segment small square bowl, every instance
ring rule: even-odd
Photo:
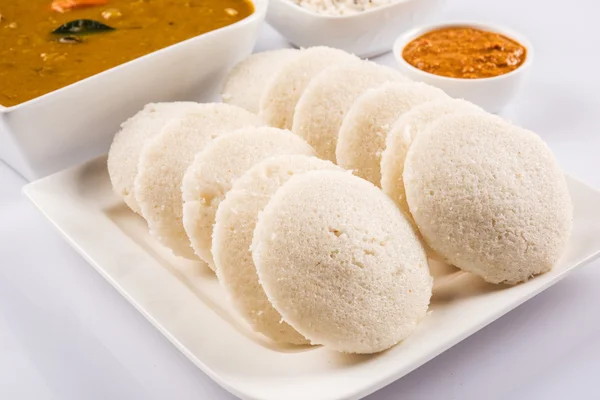
[[[406,32],[399,36],[394,45],[393,52],[399,66],[399,70],[412,80],[419,81],[435,86],[443,90],[452,97],[464,99],[478,105],[487,111],[493,113],[498,113],[511,101],[518,92],[529,75],[534,58],[534,49],[529,40],[522,35],[511,30],[494,24],[466,21],[453,21],[416,28]],[[402,53],[407,44],[421,35],[431,31],[451,27],[469,27],[501,34],[518,42],[526,48],[527,54],[524,63],[518,68],[506,74],[490,78],[468,79],[446,77],[423,71],[411,65],[403,58]]]
[[[267,21],[292,44],[299,47],[324,46],[338,48],[364,58],[373,57],[391,50],[395,39],[403,32],[421,24],[429,23],[438,17],[446,0],[400,0],[388,5],[345,16],[320,15],[301,7],[289,0],[270,0],[267,16]]]

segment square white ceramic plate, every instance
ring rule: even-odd
[[[390,350],[374,356],[341,355],[322,347],[295,348],[275,345],[250,331],[232,310],[214,275],[205,266],[174,257],[150,238],[144,220],[133,214],[111,190],[104,157],[59,173],[26,186],[25,193],[79,252],[158,329],[196,365],[226,389],[245,400],[326,400],[359,399],[403,376],[560,280],[578,267],[598,256],[600,247],[600,193],[573,179],[568,180],[575,207],[574,231],[569,249],[561,263],[551,272],[515,287],[491,286],[469,274],[458,274],[447,266],[438,266],[434,272],[437,282],[430,314],[413,336]]]

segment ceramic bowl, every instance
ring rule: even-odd
[[[511,30],[494,24],[464,21],[454,21],[417,28],[406,32],[398,37],[394,45],[394,54],[399,66],[400,71],[415,81],[420,81],[440,88],[452,97],[465,99],[474,103],[492,113],[498,113],[511,101],[521,88],[529,73],[534,59],[534,50],[529,40],[522,35]],[[527,49],[527,55],[525,61],[520,67],[509,73],[492,78],[470,79],[453,78],[436,75],[415,68],[402,57],[402,51],[410,41],[430,31],[442,28],[455,27],[457,26],[466,26],[498,33],[517,41]]]
[[[118,66],[37,98],[12,107],[0,107],[0,158],[30,181],[95,157],[107,151],[113,136],[118,130],[121,123],[149,102],[183,100],[211,101],[217,98],[221,83],[228,70],[236,63],[251,53],[258,35],[259,28],[265,17],[269,0],[255,0],[255,13],[236,23],[173,45]]]
[[[438,16],[446,0],[398,0],[391,4],[375,8],[362,12],[346,16],[336,16],[320,15],[301,7],[289,0],[271,0],[267,16],[267,21],[292,44],[298,47],[308,47],[322,45],[341,49],[365,58],[375,56],[390,51],[396,38],[403,32],[419,25],[431,22]]]

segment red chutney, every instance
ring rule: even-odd
[[[474,79],[496,77],[513,71],[523,65],[527,56],[527,51],[525,47],[516,41],[498,33],[486,31],[470,27],[450,27],[434,30],[426,33],[408,43],[402,53],[402,57],[411,65],[426,72],[447,77],[467,79]]]

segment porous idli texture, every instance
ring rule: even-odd
[[[484,114],[449,115],[436,122],[413,140],[405,161],[404,180],[407,201],[412,215],[422,235],[429,246],[449,263],[480,276],[488,282],[515,284],[550,270],[557,262],[567,247],[572,227],[572,206],[564,175],[547,145],[536,134],[509,124],[498,117]]]
[[[198,153],[193,162],[187,170],[183,179],[182,191],[183,199],[183,224],[195,253],[214,270],[214,263],[211,251],[213,226],[217,209],[234,182],[238,178],[255,164],[267,158],[278,155],[292,154],[315,155],[314,149],[298,136],[293,135],[290,131],[267,127],[260,128],[247,128],[219,137],[209,144],[202,152]]]
[[[254,330],[263,334],[276,342],[286,342],[296,344],[307,344],[307,340],[288,324],[282,321],[282,316],[273,308],[259,282],[250,250],[254,230],[260,213],[276,190],[294,175],[314,170],[342,170],[331,162],[303,155],[283,155],[269,158],[254,166],[237,180],[218,208],[213,232],[212,252],[219,281],[226,290],[236,308]]]
[[[397,119],[417,105],[430,101],[442,99],[451,99],[442,90],[423,83],[400,83],[390,82],[368,90],[359,96],[349,110],[340,127],[336,150],[337,164],[346,169],[351,170],[358,176],[369,181],[380,187],[381,175],[380,169],[381,155],[385,147],[385,140],[392,126]]]
[[[457,99],[449,99],[430,102],[416,106],[399,118],[392,127],[387,137],[385,148],[381,157],[381,189],[396,202],[403,212],[411,218],[405,195],[403,176],[405,158],[413,139],[426,129],[437,120],[451,114],[485,113],[482,109],[472,103]]]
[[[296,106],[292,127],[292,131],[303,138],[314,147],[321,158],[336,162],[336,149],[338,134],[344,118],[354,102],[365,91],[389,81],[398,82],[409,82],[409,80],[396,70],[368,61],[356,61],[327,68],[312,80],[302,95]]]
[[[145,145],[140,155],[138,173],[134,182],[135,197],[148,224],[151,234],[161,243],[169,248],[177,255],[192,259],[197,259],[191,247],[182,222],[182,199],[181,188],[183,176],[196,155],[200,151],[219,135],[249,126],[260,126],[264,123],[255,115],[241,108],[225,104],[213,103],[215,104],[201,104],[195,109],[169,122],[160,133]]]
[[[137,175],[139,158],[143,147],[146,142],[160,133],[161,129],[172,119],[199,105],[198,103],[188,102],[174,102],[172,103],[149,103],[140,111],[123,123],[119,132],[115,135],[109,151],[107,163],[109,175],[114,192],[122,197],[127,206],[136,213],[141,214],[141,210],[134,196],[134,181]]]
[[[267,85],[270,81],[277,73],[280,68],[300,54],[300,51],[295,49],[281,49],[277,50],[269,51],[254,54],[248,57],[236,65],[229,73],[224,84],[221,95],[223,102],[241,107],[251,112],[258,114],[260,100]]]
[[[291,129],[296,104],[310,81],[324,69],[330,66],[339,64],[358,59],[357,57],[341,50],[319,46],[302,50],[300,54],[279,68],[265,88],[260,101],[259,112],[260,117],[270,126],[286,129]]]
[[[425,253],[413,229],[393,202],[374,185],[347,172],[325,171],[314,171],[294,176],[276,191],[260,215],[253,237],[252,253],[260,281],[271,303],[287,322],[314,344],[322,344],[338,351],[350,353],[375,353],[389,348],[410,335],[426,315],[432,292],[432,279],[429,272]]]

